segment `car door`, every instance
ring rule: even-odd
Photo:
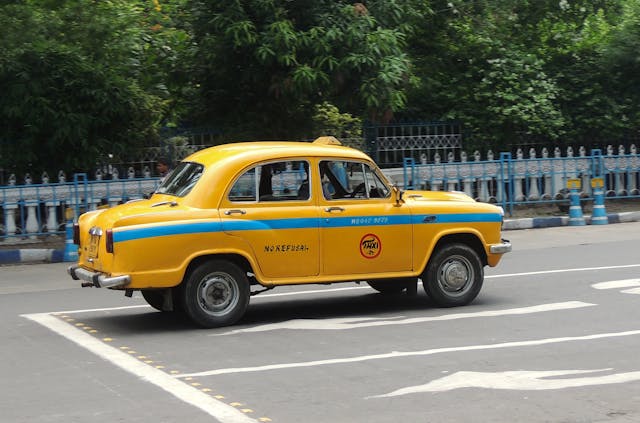
[[[391,189],[388,184],[372,164],[366,162],[339,160],[325,160],[320,162],[319,169],[323,184],[323,197],[320,202],[321,224],[320,228],[321,246],[321,271],[323,275],[352,275],[378,273],[406,272],[412,269],[412,251],[413,245],[410,207],[395,203]]]
[[[305,160],[290,160],[259,164],[245,171],[236,179],[222,204],[220,211],[223,229],[227,234],[244,240],[250,247],[263,275],[269,279],[305,277],[319,275],[319,223],[318,208],[311,200],[309,189],[309,163]]]

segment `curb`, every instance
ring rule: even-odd
[[[533,218],[511,219],[505,219],[503,226],[503,230],[510,230],[531,229],[563,226],[567,226],[569,221],[569,216],[561,216],[559,217],[543,217]],[[639,210],[634,212],[624,212],[607,214],[608,221],[610,224],[615,223],[622,223],[640,221],[640,214]],[[584,219],[587,224],[591,224],[591,216],[585,216]]]
[[[0,264],[8,264],[31,263],[46,262],[53,263],[62,262],[64,257],[64,250],[50,249],[16,249],[14,250],[0,250]]]
[[[7,264],[39,263],[46,262],[51,263],[64,262],[65,251],[60,249],[15,249],[13,250],[0,250],[0,265]],[[567,226],[569,221],[569,216],[561,216],[557,217],[545,217],[513,219],[505,219],[502,230],[517,230]],[[640,211],[627,212],[607,214],[609,224],[640,221]],[[591,224],[591,216],[585,216],[585,223]]]

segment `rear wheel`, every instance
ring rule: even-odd
[[[159,311],[163,311],[164,298],[164,294],[162,290],[149,290],[145,289],[140,291],[143,297],[149,305]]]
[[[145,289],[140,291],[143,297],[149,305],[157,310],[165,312],[174,311],[176,312],[181,311],[181,305],[179,302],[179,298],[177,294],[177,288],[171,288],[167,289]],[[165,296],[165,294],[170,293],[172,297],[167,305]]]
[[[250,294],[249,283],[245,272],[233,263],[223,260],[211,260],[201,264],[190,272],[181,291],[182,295],[182,307],[191,320],[202,327],[210,328],[231,325],[240,319],[244,314],[248,306]]]
[[[429,261],[422,278],[425,291],[430,298],[438,305],[442,307],[449,307],[465,305],[473,301],[479,293],[483,283],[483,268],[482,263],[476,251],[465,244],[449,244],[436,251]]]
[[[389,295],[398,294],[408,288],[410,284],[414,284],[417,283],[417,278],[395,278],[393,279],[387,279],[367,281],[370,286],[377,291],[383,294]]]

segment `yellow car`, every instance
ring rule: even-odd
[[[496,266],[503,254],[511,250],[511,244],[501,238],[502,209],[490,204],[479,203],[459,192],[404,191],[392,185],[369,157],[360,151],[342,145],[334,137],[321,137],[312,143],[298,142],[250,142],[226,144],[202,150],[184,159],[166,178],[151,198],[83,214],[74,228],[74,241],[78,246],[79,263],[69,267],[68,272],[73,279],[83,281],[82,285],[123,290],[128,297],[138,289],[150,305],[160,310],[185,312],[197,325],[215,327],[233,324],[244,315],[251,295],[281,285],[365,281],[380,293],[414,292],[418,279],[422,279],[425,291],[438,306],[448,307],[468,304],[477,296],[483,283],[483,266]],[[250,292],[253,284],[263,289]]]

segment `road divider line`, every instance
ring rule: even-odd
[[[589,335],[548,338],[523,341],[516,341],[493,344],[484,344],[467,346],[438,348],[418,351],[410,351],[402,352],[396,351],[385,353],[344,358],[339,358],[301,362],[274,364],[260,366],[236,368],[227,368],[198,372],[173,375],[174,378],[215,376],[219,375],[292,369],[296,368],[313,367],[354,363],[378,360],[423,356],[442,354],[483,350],[514,348],[537,346],[569,342],[577,342],[640,335],[640,329],[620,332],[601,333]]]
[[[599,290],[610,289],[629,288],[640,287],[640,279],[625,279],[627,280],[622,280],[602,282],[598,283],[592,285],[593,288]]]
[[[64,322],[48,313],[39,313],[35,314],[27,314],[22,316],[39,324],[82,347],[125,371],[130,373],[139,378],[160,388],[186,403],[199,409],[223,423],[257,423],[257,420],[250,418],[235,408],[222,402],[160,370],[146,364],[128,354],[106,344],[77,328]]]
[[[406,318],[402,316],[380,317],[376,318],[364,317],[331,318],[319,319],[297,319],[233,330],[227,332],[212,334],[207,336],[222,336],[278,330],[347,330],[381,326],[404,325],[463,319],[470,318],[497,317],[538,313],[595,306],[595,304],[576,301],[561,302],[507,309],[489,310],[473,312],[463,312],[443,314],[438,316],[430,316]]]
[[[640,264],[632,264],[628,265],[605,266],[595,267],[580,268],[562,269],[538,271],[507,274],[493,275],[485,275],[485,279],[489,279],[511,277],[515,277],[536,275],[549,274],[560,273],[577,272],[590,271],[605,270],[620,269],[633,268],[640,267]]]

